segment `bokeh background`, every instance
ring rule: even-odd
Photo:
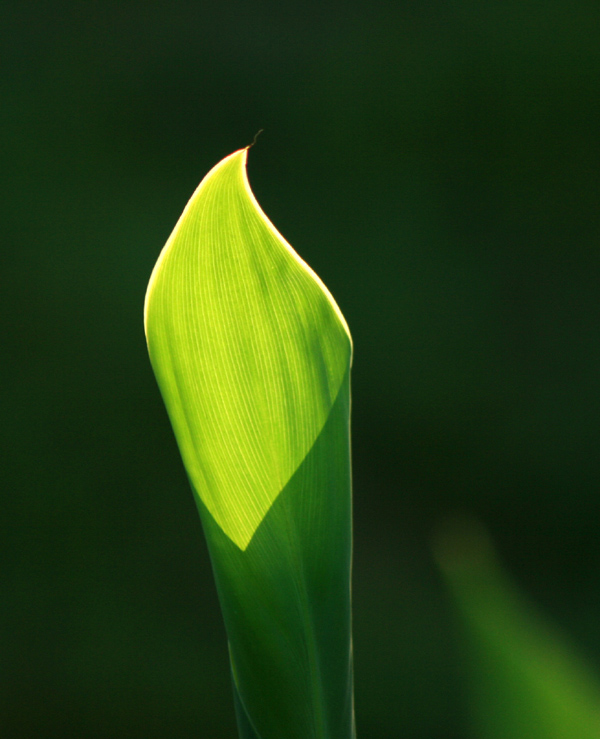
[[[360,739],[468,739],[469,735],[463,661],[451,604],[431,553],[431,534],[448,515],[464,511],[486,525],[508,570],[520,586],[600,672],[599,385],[600,6],[596,1],[438,0],[259,2],[18,1],[0,8],[2,233],[2,505],[0,599],[0,732],[6,739],[233,738],[235,733],[225,638],[198,516],[146,354],[141,318],[145,287],[156,258],[189,196],[211,166],[265,129],[249,156],[249,176],[257,198],[276,226],[327,283],[349,321],[355,341],[353,429],[355,484],[354,614],[357,725]]]

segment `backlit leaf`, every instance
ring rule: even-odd
[[[145,307],[145,327],[150,357],[196,499],[209,547],[228,637],[239,731],[243,739],[349,739],[354,736],[350,611],[351,501],[349,439],[351,339],[346,322],[327,288],[270,223],[253,196],[246,177],[247,148],[230,155],[210,171],[191,198],[159,258],[149,283]]]

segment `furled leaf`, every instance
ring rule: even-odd
[[[600,736],[600,684],[588,665],[557,629],[552,627],[519,592],[499,565],[487,536],[476,524],[464,523],[447,531],[439,540],[437,550],[439,561],[457,607],[467,647],[466,673],[469,679],[473,727],[473,735],[479,739],[595,739]]]
[[[351,524],[349,434],[351,340],[346,322],[327,288],[270,223],[253,196],[246,177],[247,148],[230,155],[210,171],[191,198],[161,254],[150,279],[145,304],[145,325],[150,357],[196,499],[209,547],[228,636],[240,736],[262,739],[345,739],[354,735],[350,625],[350,592]]]

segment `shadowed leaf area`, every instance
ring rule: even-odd
[[[326,424],[310,452],[264,518],[247,549],[242,552],[226,535],[197,501],[210,549],[221,605],[227,629],[234,677],[240,699],[261,738],[352,737],[352,668],[349,589],[351,540],[350,531],[351,508],[348,493],[350,466],[347,437],[348,382],[346,378]]]

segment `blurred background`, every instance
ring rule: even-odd
[[[146,353],[141,316],[146,285],[157,256],[194,188],[212,166],[265,129],[249,156],[249,177],[257,197],[270,219],[330,288],[354,332],[353,443],[355,494],[354,615],[357,726],[359,739],[466,739],[470,736],[464,660],[452,605],[431,553],[431,534],[449,514],[467,513],[483,523],[520,588],[600,672],[599,387],[600,4],[591,1],[417,0],[323,3],[134,1],[40,2],[21,0],[0,8],[2,227],[2,500],[0,604],[0,734],[9,739],[192,738],[233,739],[235,732],[226,643],[200,522]]]

